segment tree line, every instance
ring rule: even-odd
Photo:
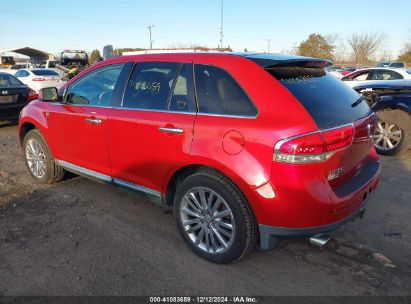
[[[289,53],[304,56],[324,58],[331,60],[337,64],[369,65],[377,61],[399,61],[411,64],[411,34],[408,42],[404,43],[402,50],[397,58],[393,58],[389,51],[383,49],[386,42],[386,36],[380,33],[364,32],[350,34],[346,40],[340,39],[339,35],[323,35],[316,33],[310,34],[307,39],[301,42],[293,49],[285,52]],[[90,65],[103,59],[98,49],[95,49],[91,53],[89,57]],[[137,51],[148,50],[144,48],[119,48],[112,51],[115,56],[121,55],[126,51]],[[215,50],[204,46],[193,45],[189,48]],[[233,51],[229,46],[224,51]],[[248,52],[247,47],[243,51]],[[173,48],[182,48],[176,46]]]
[[[397,58],[393,58],[389,51],[383,49],[386,42],[386,38],[382,33],[363,32],[359,33],[353,33],[344,41],[340,40],[338,35],[323,35],[315,33],[309,35],[307,39],[301,42],[291,53],[304,56],[317,57],[328,59],[338,63],[349,63],[357,65],[368,65],[377,61],[394,61],[394,60],[411,63],[411,42],[405,43],[403,48]]]

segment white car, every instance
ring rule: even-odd
[[[50,69],[34,68],[32,69],[21,69],[16,72],[14,76],[18,78],[22,82],[38,93],[40,89],[48,87],[55,87],[58,89],[64,85],[67,81],[62,80],[61,76],[56,72]]]
[[[356,70],[340,79],[348,85],[352,87],[362,84],[365,84],[370,81],[387,80],[392,80],[411,79],[411,70],[402,69],[398,68],[368,68],[364,69]]]

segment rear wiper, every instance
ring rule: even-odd
[[[361,102],[365,100],[365,98],[366,97],[362,96],[356,100],[351,106],[351,107],[355,107],[361,103]]]

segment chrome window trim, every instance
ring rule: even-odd
[[[66,103],[60,102],[51,102],[50,104],[54,105],[67,106],[85,107],[96,108],[112,108],[112,106],[105,106],[97,105],[79,104]]]
[[[65,161],[59,160],[56,159],[55,162],[59,165],[65,169],[74,173],[87,176],[107,183],[112,183],[112,177],[98,172],[75,165]]]
[[[67,106],[85,107],[100,108],[122,110],[127,110],[147,112],[164,113],[175,114],[196,115],[200,116],[223,117],[230,118],[249,119],[255,119],[259,116],[248,116],[221,114],[204,113],[198,112],[185,112],[179,111],[159,110],[145,109],[116,106],[104,106],[81,104],[73,104],[57,102],[51,102],[50,104],[54,105]]]
[[[248,119],[255,119],[259,116],[258,115],[256,116],[238,115],[221,114],[205,113],[204,113],[200,112],[196,115],[200,116],[204,116],[219,117],[231,118]]]
[[[195,115],[197,115],[197,112],[191,112],[175,111],[163,110],[145,109],[136,108],[122,107],[114,107],[113,105],[112,109],[129,110],[137,111],[150,112],[167,113],[174,114],[172,113],[178,114]]]

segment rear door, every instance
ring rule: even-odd
[[[109,117],[108,142],[110,156],[112,167],[112,174],[117,183],[126,183],[161,192],[165,178],[170,171],[184,161],[190,152],[193,135],[193,126],[196,116],[196,110],[193,91],[192,63],[166,62],[137,62],[125,87],[124,97],[118,101],[118,107],[111,110]]]
[[[54,158],[67,162],[68,164],[91,170],[109,176],[111,175],[110,165],[107,148],[107,117],[110,110],[110,100],[117,83],[120,74],[123,68],[124,64],[115,64],[105,66],[90,72],[69,85],[65,95],[65,99],[63,103],[54,103],[50,105],[50,111],[48,115],[49,125],[49,130],[53,147]]]

